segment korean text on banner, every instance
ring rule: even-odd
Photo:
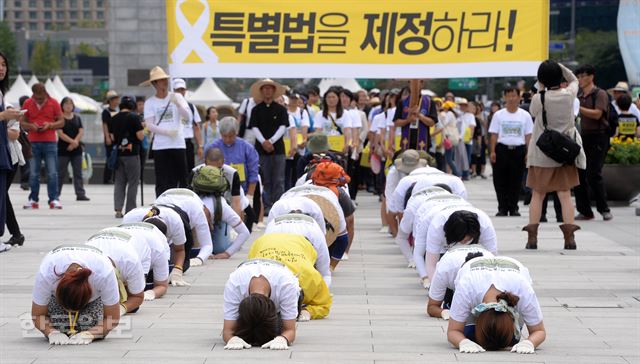
[[[175,77],[360,77],[368,78],[415,77],[478,77],[534,75],[538,64],[548,56],[548,34],[549,0],[464,0],[454,1],[368,0],[365,7],[360,0],[293,1],[167,0],[168,55],[171,75]]]

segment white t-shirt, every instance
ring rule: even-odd
[[[413,229],[413,225],[416,214],[421,205],[426,202],[432,197],[437,196],[442,197],[451,195],[449,192],[439,187],[433,186],[411,194],[413,195],[408,202],[399,225],[400,230],[407,234],[411,233]],[[414,192],[416,192],[414,187]]]
[[[156,199],[155,204],[175,205],[185,211],[189,218],[190,227],[195,230],[195,237],[199,243],[200,249],[198,256],[202,261],[206,261],[212,252],[213,246],[209,225],[203,207],[203,203],[199,196],[189,189],[181,188],[174,188],[166,191]],[[210,210],[212,214],[214,210]]]
[[[348,115],[351,120],[351,127],[354,128],[362,128],[362,121],[360,113],[358,109],[354,108],[355,109],[344,110]]]
[[[179,215],[171,208],[162,206],[158,206],[160,213],[158,216],[167,226],[167,232],[166,237],[169,245],[184,245],[186,242],[186,238],[183,221]],[[128,212],[123,218],[123,224],[142,222],[150,209],[149,207],[139,207]]]
[[[401,172],[396,169],[395,165],[391,165],[387,174],[385,188],[386,206],[387,212],[401,211],[401,208],[396,208],[394,204],[393,194],[399,182],[403,177],[407,176],[405,173]]]
[[[455,281],[459,271],[464,263],[467,256],[471,253],[482,253],[484,257],[494,257],[494,255],[490,252],[481,247],[474,244],[475,245],[464,246],[458,247],[447,252],[440,260],[437,264],[435,273],[431,281],[431,285],[429,289],[429,298],[438,301],[443,301],[447,290],[448,289],[455,290]]]
[[[197,107],[193,104],[192,118],[189,119],[181,118],[181,121],[183,125],[183,134],[186,139],[194,138],[194,122],[196,125],[196,127],[200,127],[201,119]]]
[[[114,262],[121,275],[123,282],[130,293],[134,294],[143,293],[145,286],[144,269],[132,243],[132,236],[124,231],[111,231],[107,232],[101,231],[88,239],[86,244],[99,249]]]
[[[390,211],[395,212],[402,212],[404,209],[404,203],[406,194],[410,187],[415,183],[422,179],[428,178],[428,176],[433,175],[442,174],[442,172],[435,168],[429,167],[422,167],[424,168],[419,168],[413,171],[407,176],[403,177],[398,183],[391,197],[392,201]],[[417,170],[418,172],[414,174]]]
[[[444,226],[451,214],[457,211],[469,211],[477,214],[480,225],[480,235],[478,244],[493,253],[497,253],[497,237],[491,220],[485,212],[479,209],[470,207],[455,207],[444,209],[436,214],[430,224],[427,235],[427,253],[439,254],[448,251],[444,230]]]
[[[471,312],[474,307],[482,302],[486,293],[492,285],[501,292],[509,292],[519,297],[519,301],[515,307],[523,323],[529,326],[533,326],[542,322],[543,317],[539,303],[531,284],[531,279],[526,269],[516,259],[500,256],[492,258],[481,257],[472,259],[459,270],[455,283],[455,291],[450,312],[451,319],[460,322],[474,322]]]
[[[316,132],[321,131],[328,135],[340,135],[344,134],[345,129],[352,128],[352,124],[351,118],[348,113],[343,112],[343,115],[339,118],[336,119],[336,112],[328,112],[326,119],[323,115],[323,110],[317,112],[314,118],[314,128]],[[342,132],[338,131],[335,125],[339,126]]]
[[[417,181],[414,187],[413,191],[419,190],[438,184],[445,184],[450,187],[452,193],[466,199],[467,197],[467,193],[466,188],[462,180],[458,177],[453,175],[443,173],[441,174],[436,174],[430,175],[426,178]]]
[[[114,268],[109,258],[97,249],[89,246],[79,245],[63,245],[54,249],[45,256],[41,264],[37,273],[33,290],[33,302],[38,305],[45,306],[49,303],[51,296],[55,296],[57,285],[63,273],[74,263],[91,270],[91,274],[88,279],[90,285],[92,289],[92,295],[89,302],[101,298],[104,306],[111,306],[119,303],[119,293],[118,284]]]
[[[371,125],[370,132],[380,134],[382,129],[387,129],[387,118],[383,111],[381,112],[376,115],[373,119],[371,123]]]
[[[294,127],[296,127],[299,131],[303,127],[310,127],[310,121],[308,112],[305,110],[303,110],[298,107],[294,112],[288,111],[289,116],[293,119],[294,123]]]
[[[471,127],[475,127],[476,123],[474,115],[468,112],[466,112],[461,115],[460,120],[461,118],[461,127],[460,134],[463,138],[465,134],[467,129]],[[471,135],[473,135],[473,131],[471,131]]]
[[[285,266],[276,264],[278,262],[270,263],[255,262],[251,261],[249,263],[239,266],[235,271],[231,273],[228,280],[225,285],[224,294],[224,320],[237,320],[239,316],[238,308],[242,300],[249,296],[249,285],[252,278],[262,276],[268,280],[271,289],[270,298],[274,303],[276,308],[283,320],[293,320],[297,318],[298,314],[298,301],[301,289],[298,280],[290,270]]]
[[[144,274],[148,273],[151,267],[151,250],[146,241],[146,237],[138,234],[134,234],[130,231],[123,229],[119,227],[109,227],[99,231],[99,234],[104,233],[106,234],[110,233],[119,234],[128,234],[130,237],[128,242],[133,248],[137,254],[143,269]],[[168,246],[165,238],[165,243],[168,251]],[[153,225],[147,224],[153,227]]]
[[[270,233],[287,233],[301,235],[310,241],[317,253],[315,267],[322,276],[329,288],[331,284],[331,279],[330,262],[328,248],[324,234],[321,230],[316,221],[311,217],[304,214],[296,213],[294,214],[286,214],[278,216],[268,222],[265,230],[265,234]]]
[[[177,135],[172,137],[156,133],[153,140],[152,150],[177,149],[185,149],[185,144],[183,126],[179,109],[175,104],[170,102],[171,92],[165,98],[161,99],[155,96],[150,97],[145,101],[144,110],[145,122],[154,124],[163,129],[170,130],[177,130]],[[169,105],[161,121],[159,119],[168,103]],[[186,106],[186,101],[181,95],[176,93],[176,98],[182,98]],[[187,106],[188,114],[191,114],[191,112]]]
[[[153,277],[154,281],[163,281],[167,280],[169,275],[168,264],[170,257],[170,250],[169,245],[165,236],[158,228],[151,224],[142,222],[128,223],[120,225],[118,228],[124,230],[134,237],[132,243],[138,250],[146,248],[150,250],[150,267],[153,271]],[[148,268],[145,273],[150,273]]]
[[[303,196],[289,197],[285,198],[284,197],[275,202],[269,212],[267,220],[267,225],[275,218],[282,215],[292,213],[290,212],[298,210],[302,213],[311,216],[316,222],[321,230],[322,234],[326,234],[326,228],[322,211],[320,207],[312,200]]]
[[[241,249],[242,246],[249,237],[249,233],[238,214],[229,206],[223,198],[220,199],[222,206],[221,213],[221,221],[225,222],[230,227],[234,229],[238,234],[238,235],[232,244],[225,251],[231,256]],[[208,196],[206,197],[202,197],[202,202],[207,209],[211,210],[212,219],[214,214],[216,201],[215,197]],[[208,259],[208,254],[205,258],[203,259]],[[199,253],[198,257],[200,257]]]
[[[293,197],[298,198],[308,194],[315,194],[319,195],[323,197],[332,203],[334,207],[337,211],[340,222],[339,223],[338,231],[342,232],[346,231],[346,220],[341,206],[337,197],[334,192],[327,188],[310,184],[304,184],[304,185],[295,187],[284,193],[281,198],[289,198]],[[323,219],[324,222],[324,216]]]
[[[505,107],[496,112],[493,117],[490,125],[489,132],[498,135],[497,142],[508,146],[518,146],[525,145],[525,136],[531,134],[533,130],[533,122],[530,114],[526,111],[520,108],[514,113],[510,113]]]

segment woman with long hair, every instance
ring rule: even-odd
[[[209,145],[214,141],[222,137],[221,136],[218,124],[218,111],[214,106],[210,106],[206,111],[205,121],[199,125],[202,133],[203,143],[205,147]]]
[[[65,123],[62,129],[57,129],[58,139],[58,199],[60,199],[61,190],[64,182],[67,177],[67,169],[70,163],[72,167],[73,181],[77,201],[89,201],[83,186],[82,169],[83,147],[81,141],[84,134],[84,130],[81,119],[78,115],[74,113],[75,106],[73,100],[69,97],[64,97],[60,103]]]
[[[344,138],[344,146],[341,152],[346,153],[348,150],[351,140],[351,131],[352,127],[351,120],[344,111],[340,98],[340,87],[331,87],[324,93],[322,101],[322,110],[317,112],[314,118],[314,127],[317,133],[323,133],[332,136],[342,135]]]

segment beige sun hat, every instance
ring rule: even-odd
[[[264,86],[274,86],[275,90],[273,97],[274,100],[281,96],[285,94],[286,90],[284,86],[268,78],[257,81],[253,84],[250,89],[250,93],[255,102],[258,103],[262,102],[262,97],[261,88]]]
[[[107,102],[112,99],[115,98],[119,97],[118,93],[114,90],[110,90],[106,93],[106,97],[105,98]]]
[[[151,85],[152,82],[155,81],[163,79],[169,79],[170,77],[160,66],[156,66],[150,70],[149,75],[150,75],[149,79],[139,84],[139,86],[147,86]]]
[[[610,92],[623,92],[628,93],[630,89],[628,83],[623,81],[619,81],[613,88],[609,89]]]
[[[402,153],[401,157],[395,160],[394,164],[397,170],[403,173],[407,174],[411,173],[414,169],[427,166],[427,162],[425,159],[421,159],[420,155],[417,151],[412,149],[409,149]]]

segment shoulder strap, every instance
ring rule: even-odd
[[[169,101],[165,107],[162,113],[161,114],[159,119],[157,123],[155,123],[155,125],[159,125],[162,121],[162,119],[166,113],[170,104],[171,104],[171,101]]]
[[[542,106],[542,110],[543,124],[546,131],[547,128],[547,118],[545,106],[545,91],[540,91],[540,98]]]

